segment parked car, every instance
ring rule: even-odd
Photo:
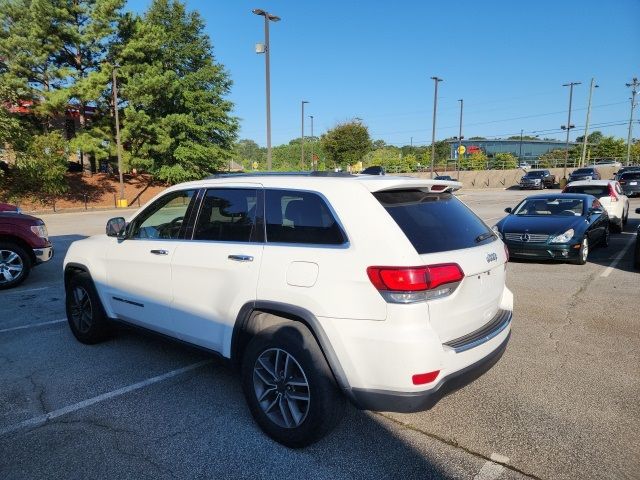
[[[521,178],[519,183],[520,189],[537,189],[552,188],[555,184],[555,176],[548,170],[532,170],[528,172]]]
[[[510,256],[515,258],[553,260],[565,260],[582,265],[586,263],[590,249],[599,244],[609,246],[609,216],[598,199],[590,195],[562,193],[530,196],[523,200],[514,208],[504,209],[509,214],[493,228],[501,235],[508,248]]]
[[[623,173],[630,171],[640,171],[640,166],[624,166],[626,167],[621,167],[615,174],[613,179],[619,181]]]
[[[7,289],[17,286],[27,279],[32,268],[37,265],[51,259],[53,255],[53,248],[49,240],[47,229],[44,222],[38,218],[13,211],[0,211],[0,289]]]
[[[457,181],[457,179],[455,179],[448,175],[439,175],[435,177],[434,180],[449,181]]]
[[[613,159],[603,159],[603,160],[596,161],[595,166],[600,167],[613,167],[618,168],[622,167],[622,163],[620,161]]]
[[[601,180],[601,175],[598,169],[593,167],[583,167],[575,170],[569,175],[568,182],[582,181],[587,180]]]
[[[12,204],[4,203],[0,202],[0,212],[17,213],[21,213],[21,209],[17,206]]]
[[[621,174],[620,177],[619,182],[623,191],[626,195],[630,197],[640,195],[640,170],[636,171],[627,171]]]
[[[370,166],[361,171],[360,174],[365,175],[385,175],[386,173],[384,167],[380,166]]]
[[[489,369],[501,357],[510,336],[513,296],[505,285],[507,253],[500,238],[452,193],[460,185],[407,177],[309,174],[245,175],[247,183],[239,183],[240,174],[175,185],[157,196],[127,223],[122,217],[109,220],[104,235],[76,241],[70,246],[64,262],[67,316],[71,331],[81,343],[96,343],[108,337],[111,320],[128,322],[209,349],[240,366],[243,389],[249,409],[259,426],[276,441],[297,448],[321,439],[340,419],[345,396],[361,409],[408,412],[430,408],[447,392],[459,388]]]
[[[530,169],[532,166],[528,163],[525,161],[520,161],[517,166],[517,167],[521,169],[526,170]]]
[[[569,183],[562,192],[565,193],[579,193],[591,195],[599,199],[601,204],[608,214],[612,229],[617,233],[621,232],[626,224],[629,212],[629,200],[624,194],[619,183],[612,180],[596,180],[594,181],[581,181]]]
[[[636,234],[636,240],[634,256],[634,267],[639,270],[640,270],[640,226],[639,224]],[[640,208],[636,208],[635,212],[640,215]]]

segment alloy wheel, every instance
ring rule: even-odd
[[[279,348],[271,348],[264,351],[256,360],[253,371],[253,383],[255,395],[262,410],[272,422],[283,428],[295,428],[301,425],[309,413],[310,401],[310,391],[308,381],[303,369],[294,357],[286,351]]]
[[[74,286],[72,291],[71,310],[71,320],[78,331],[82,333],[87,333],[91,328],[93,321],[93,311],[90,297],[86,289],[81,286]]]
[[[14,281],[23,274],[24,266],[22,258],[15,252],[11,250],[0,250],[0,284],[6,284]]]

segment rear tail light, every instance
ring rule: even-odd
[[[612,184],[609,184],[608,186],[609,194],[610,198],[611,196],[611,202],[616,202],[618,201],[618,197],[614,189]]]
[[[436,185],[432,185],[430,191],[434,192],[441,191],[442,191],[449,187],[446,185],[442,185],[438,184]]]
[[[374,286],[388,303],[412,303],[445,297],[451,294],[457,287],[464,277],[464,273],[458,264],[451,263],[426,266],[412,267],[393,267],[375,266],[367,268],[367,275]]]
[[[415,385],[420,385],[433,382],[438,376],[440,372],[438,369],[437,371],[429,372],[428,373],[416,374],[412,376],[412,383]]]

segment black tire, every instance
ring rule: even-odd
[[[574,263],[578,265],[582,265],[586,264],[589,252],[589,242],[587,237],[585,235],[582,242],[581,247],[578,253],[578,256]],[[585,252],[586,249],[586,254]]]
[[[624,227],[622,218],[618,221],[610,224],[610,227],[614,233],[622,233]]]
[[[90,275],[84,271],[71,276],[66,289],[66,314],[71,331],[78,341],[85,344],[95,344],[106,340],[112,332],[112,326],[105,312]]]
[[[640,236],[637,236],[636,241],[634,259],[634,265],[635,269],[640,270]]]
[[[345,399],[337,387],[332,373],[317,342],[309,330],[302,324],[292,322],[268,328],[255,335],[248,344],[243,356],[242,373],[242,386],[250,412],[263,431],[274,440],[290,448],[299,448],[307,446],[319,440],[332,430],[340,421],[344,413]],[[278,361],[281,366],[288,361],[288,372],[278,371]],[[275,378],[271,372],[275,370]]]
[[[605,247],[609,247],[610,243],[610,228],[606,228],[604,236],[601,242],[602,247],[607,248]]]
[[[32,263],[31,258],[23,248],[12,242],[4,241],[0,241],[0,290],[16,287],[26,280],[32,268]]]
[[[623,227],[627,225],[628,219],[628,208],[627,210],[623,215],[622,223]]]

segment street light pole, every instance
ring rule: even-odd
[[[590,83],[590,87],[588,101],[588,105],[585,126],[580,164],[581,168],[585,164],[587,145],[588,131],[590,119],[591,106],[593,89],[600,87],[597,85],[595,85],[595,81],[593,77]]]
[[[267,169],[271,171],[272,165],[271,130],[270,94],[270,52],[269,29],[269,22],[272,21],[276,22],[282,19],[261,9],[255,9],[251,11],[257,15],[264,17],[264,28],[265,40],[264,51],[256,51],[256,53],[265,53],[266,100],[266,116],[267,144]]]
[[[116,143],[118,164],[120,193],[118,207],[122,207],[126,206],[125,201],[123,175],[122,160],[121,147],[118,102],[117,88],[116,71],[117,67],[113,64],[112,69],[112,92],[113,96],[114,112],[116,131]]]
[[[569,86],[570,88],[569,104],[568,119],[566,128],[567,132],[566,141],[566,146],[565,159],[563,173],[563,178],[566,184],[566,177],[567,166],[569,154],[569,145],[570,131],[572,127],[571,122],[572,99],[573,89],[574,85],[580,85],[582,82],[571,82],[567,84],[563,84],[563,86]]]
[[[433,180],[434,176],[434,171],[435,149],[435,139],[436,123],[437,101],[438,83],[444,80],[434,75],[431,79],[434,80],[435,87],[434,92],[434,105],[433,109],[432,130],[432,135],[431,158],[431,167],[430,165],[431,177]]]
[[[302,100],[301,103],[301,162],[300,167],[303,171],[305,167],[304,152],[304,105],[310,102]]]
[[[632,83],[627,83],[626,86],[632,88],[631,107],[630,117],[629,124],[628,132],[627,145],[626,166],[630,166],[630,158],[631,148],[632,132],[633,116],[635,105],[635,100],[637,92],[637,88],[640,84],[635,76],[632,80]]]
[[[314,116],[310,114],[311,136],[312,140],[311,149],[311,167],[312,171],[317,169],[315,165],[314,152],[315,141],[314,134]]]
[[[523,134],[523,129],[521,129],[520,137],[519,150],[519,158],[518,156],[519,163],[522,163],[522,152]]]
[[[460,152],[460,148],[462,145],[463,136],[462,135],[463,110],[463,99],[459,99],[460,105],[459,131],[458,141],[457,168],[457,178],[459,181],[460,175],[460,156],[464,154]]]

